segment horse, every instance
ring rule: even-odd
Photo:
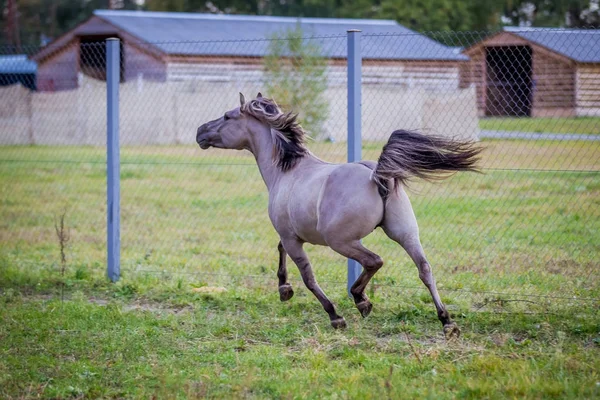
[[[327,246],[343,256],[358,261],[364,269],[349,291],[362,317],[370,315],[373,306],[365,292],[368,282],[383,265],[382,258],[363,246],[361,240],[380,226],[388,237],[404,248],[417,267],[419,276],[431,295],[446,338],[459,337],[460,329],[452,319],[440,297],[432,271],[420,242],[418,225],[405,188],[411,178],[437,179],[445,177],[457,171],[477,171],[476,164],[481,149],[474,142],[454,140],[406,130],[397,130],[392,133],[377,162],[368,161],[340,164],[327,163],[310,152],[305,144],[306,135],[295,113],[283,111],[274,100],[258,94],[256,98],[246,102],[244,95],[240,93],[240,106],[224,113],[221,117],[203,124],[197,129],[196,142],[203,150],[210,147],[250,151],[254,156],[269,193],[268,215],[280,239],[278,246],[279,258],[278,275],[280,300],[287,301],[293,297],[294,291],[288,280],[286,256],[290,257],[299,269],[304,284],[317,298],[329,316],[331,325],[336,329],[347,327],[346,322],[318,284],[303,245],[307,243]]]

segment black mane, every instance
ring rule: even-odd
[[[277,134],[275,137],[275,144],[278,155],[278,166],[284,171],[290,170],[296,165],[297,161],[305,156],[308,151],[304,143],[305,133],[300,125],[297,121],[297,114],[288,114],[288,123],[278,131],[282,133],[285,139]]]
[[[305,146],[305,141],[306,133],[298,121],[298,115],[291,112],[283,112],[272,99],[261,97],[251,101],[244,110],[262,121],[268,123],[275,132],[273,136],[275,149],[274,157],[276,157],[278,167],[283,171],[291,170],[297,163],[299,159],[303,158],[309,151]]]

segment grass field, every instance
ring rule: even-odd
[[[544,133],[560,133],[565,134],[569,133],[578,134],[592,134],[596,135],[600,134],[600,117],[582,117],[560,118],[534,118],[524,117],[522,118],[488,118],[480,119],[479,125],[481,129],[489,130],[514,131]]]
[[[483,174],[461,174],[439,183],[414,182],[410,192],[425,248],[432,263],[440,291],[464,334],[458,341],[445,342],[430,299],[406,254],[377,231],[364,242],[387,261],[367,291],[375,304],[373,314],[363,321],[345,293],[345,260],[324,248],[308,246],[318,280],[349,322],[348,330],[335,332],[317,301],[303,286],[293,265],[289,269],[296,296],[288,303],[279,303],[276,285],[277,239],[266,214],[267,194],[252,158],[246,154],[179,147],[125,148],[122,153],[122,279],[115,285],[105,280],[105,160],[101,148],[0,147],[0,398],[152,398],[490,398],[513,397],[546,398],[591,398],[600,395],[600,263],[600,143],[484,141]],[[63,272],[54,224],[63,212],[70,235]],[[345,144],[310,144],[316,154],[334,162],[344,160]],[[364,157],[372,160],[379,154],[381,143],[364,145]],[[199,292],[201,288],[224,287],[226,292]]]

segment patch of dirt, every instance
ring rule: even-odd
[[[407,337],[406,333],[401,333],[389,336],[376,338],[376,342],[378,346],[383,348],[388,346],[392,342],[397,342],[409,344],[410,343],[425,347],[429,347],[437,345],[445,345],[447,342],[443,335],[440,328],[440,336],[430,336],[422,337],[418,339],[411,334]]]
[[[178,315],[180,314],[184,314],[193,310],[192,306],[165,306],[164,304],[141,301],[137,301],[133,303],[122,305],[122,310],[126,312],[133,311],[143,311],[157,313],[170,313]]]

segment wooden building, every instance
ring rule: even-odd
[[[481,41],[463,51],[471,60],[461,71],[461,87],[476,86],[477,98],[479,116],[522,116],[545,117],[584,116],[600,115],[600,30],[573,30],[542,28],[514,28],[504,30]]]
[[[324,56],[331,60],[330,79],[345,83],[346,33],[347,29],[360,29],[363,33],[364,83],[379,83],[436,90],[457,90],[460,80],[459,67],[468,61],[468,57],[423,35],[414,32],[390,20],[306,18],[154,12],[97,10],[92,17],[46,46],[32,57],[38,64],[38,89],[44,91],[76,89],[83,74],[100,79],[105,78],[105,39],[111,37],[120,37],[122,45],[122,81],[138,79],[160,81],[193,79],[218,82],[257,80],[262,78],[262,61],[269,51],[269,38],[279,32],[300,26],[305,36],[315,38],[310,41],[318,42]]]

